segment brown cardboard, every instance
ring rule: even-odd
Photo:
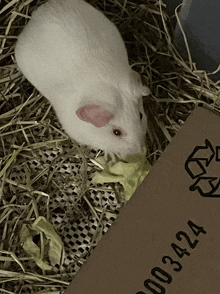
[[[155,165],[150,173],[123,210],[111,228],[92,254],[73,282],[64,294],[146,294],[150,293],[189,294],[220,294],[220,189],[219,185],[220,171],[220,116],[202,107],[197,107]],[[192,227],[192,223],[203,228]],[[174,251],[175,247],[180,256]],[[145,287],[152,287],[151,291]]]

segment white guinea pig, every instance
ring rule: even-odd
[[[110,154],[114,153],[121,157],[140,152],[144,142],[147,120],[143,108],[142,95],[149,95],[149,88],[142,85],[139,74],[132,70],[129,65],[126,49],[119,32],[113,23],[108,20],[104,15],[89,4],[82,0],[49,0],[34,11],[30,21],[19,36],[15,49],[15,56],[18,66],[24,75],[52,104],[63,127],[70,136],[80,143],[94,148],[101,149]]]

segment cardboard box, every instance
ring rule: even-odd
[[[123,210],[113,225],[78,274],[74,282],[70,285],[65,294],[147,294],[151,293],[188,294],[220,294],[220,117],[211,111],[197,106],[184,125],[155,165],[150,173]]]

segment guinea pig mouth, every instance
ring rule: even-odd
[[[106,162],[113,161],[115,163],[119,160],[117,159],[121,160],[120,156],[118,156],[120,155],[112,152],[105,152],[104,154],[104,158]]]
[[[136,148],[132,149],[134,148],[130,148],[127,150],[122,151],[124,152],[119,152],[115,154],[119,157],[117,158],[119,158],[123,160],[125,160],[128,155],[132,155],[139,154],[142,150],[141,146],[140,148]]]
[[[111,162],[115,163],[119,161],[125,161],[126,156],[128,155],[127,153],[115,152],[105,152],[104,154],[104,158],[106,162],[113,161]]]
[[[126,146],[128,147],[123,149],[121,148],[116,148],[118,149],[114,151],[110,151],[107,149],[103,152],[105,152],[105,155],[104,156],[106,161],[110,161],[111,159],[114,163],[115,162],[119,160],[126,160],[126,158],[128,155],[132,155],[139,154],[142,152],[142,148],[145,146],[144,141],[139,144],[131,143],[130,146]]]

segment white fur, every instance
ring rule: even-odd
[[[146,116],[143,109],[142,100],[142,94],[148,94],[148,88],[143,86],[129,66],[126,49],[122,39],[116,27],[104,15],[89,4],[81,0],[50,0],[35,10],[31,19],[18,38],[15,50],[15,55],[18,66],[25,76],[52,104],[63,127],[70,136],[80,143],[104,150],[109,153],[116,153],[122,156],[132,153],[138,153],[143,145],[146,131]],[[86,104],[95,104],[100,105],[114,114],[114,118],[107,124],[102,127],[96,127],[92,124],[81,120],[76,114],[76,110]],[[122,138],[115,137],[112,133],[112,126],[119,126],[127,135]],[[140,122],[139,111],[143,114],[143,118]]]

